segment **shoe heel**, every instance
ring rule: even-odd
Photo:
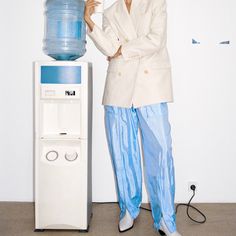
[[[166,236],[165,232],[159,229],[158,231],[161,236]]]

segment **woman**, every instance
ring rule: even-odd
[[[105,123],[108,145],[115,173],[118,192],[120,211],[119,231],[123,232],[133,228],[134,220],[139,215],[142,198],[142,177],[140,151],[138,141],[138,128],[140,128],[144,153],[144,161],[147,186],[154,224],[154,228],[160,232],[164,231],[167,236],[181,236],[176,229],[176,219],[174,203],[175,187],[175,177],[171,141],[171,128],[168,119],[168,109],[167,102],[173,102],[170,60],[166,46],[166,31],[167,17],[165,0],[128,0],[118,0],[108,8],[104,10],[102,29],[92,21],[91,16],[99,2],[92,0],[87,0],[85,8],[84,17],[88,27],[87,33],[97,47],[107,58],[109,62],[102,103],[105,110]]]

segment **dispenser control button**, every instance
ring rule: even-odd
[[[53,150],[48,152],[47,151],[46,158],[48,161],[55,161],[58,157],[58,152]]]
[[[45,90],[45,96],[49,97],[54,96],[55,96],[55,90]]]
[[[75,161],[78,157],[78,153],[76,152],[73,152],[69,153],[65,153],[65,159],[69,161]]]

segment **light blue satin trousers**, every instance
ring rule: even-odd
[[[111,156],[113,168],[115,173],[118,198],[120,210],[120,220],[125,214],[126,208],[134,220],[139,214],[142,201],[142,175],[141,158],[138,137],[138,130],[140,127],[144,159],[144,167],[145,181],[153,217],[154,222],[153,227],[158,230],[160,227],[160,220],[162,215],[170,232],[176,231],[176,219],[174,202],[175,192],[175,175],[174,164],[172,154],[172,150],[171,127],[168,118],[168,106],[166,102],[163,102],[136,108],[127,108],[105,105],[105,125],[109,151]]]

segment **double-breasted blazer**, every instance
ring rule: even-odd
[[[86,32],[92,40],[97,48],[106,56],[114,56],[121,44],[121,55],[110,60],[108,65],[102,102],[103,105],[110,105],[129,108],[133,106],[135,108],[146,105],[162,102],[173,102],[172,76],[170,59],[166,45],[167,39],[167,21],[166,0],[132,0],[130,12],[129,14],[124,0],[118,0],[104,10],[103,14],[102,29],[96,23],[92,31],[88,27]]]

